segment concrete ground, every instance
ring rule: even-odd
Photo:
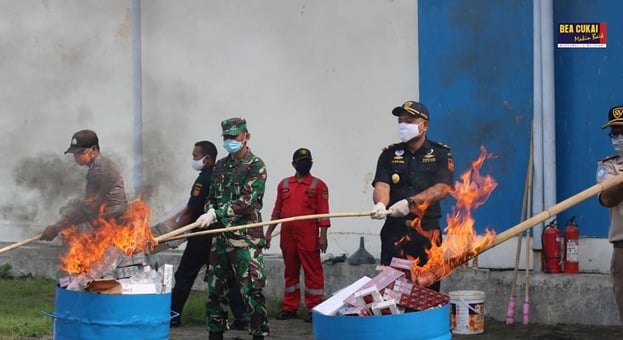
[[[531,272],[529,278],[530,324],[543,325],[610,326],[619,325],[618,313],[614,301],[609,275],[605,274],[578,274],[574,275],[537,273]],[[458,269],[442,281],[442,292],[447,293],[458,290],[477,290],[485,292],[486,317],[493,320],[501,321],[505,320],[513,272],[496,270],[480,269],[475,270],[471,269]],[[58,279],[60,273],[54,263],[58,248],[42,242],[35,242],[17,249],[0,254],[0,265],[8,263],[16,273],[39,275]],[[325,290],[328,296],[365,275],[371,277],[376,274],[376,265],[364,265],[354,266],[347,263],[324,264],[325,276]],[[269,280],[264,294],[269,298],[280,299],[283,287],[283,263],[281,258],[266,256],[266,275]],[[521,324],[522,303],[524,299],[525,280],[523,271],[519,276],[515,317],[515,322]],[[151,256],[150,262],[177,264],[181,255],[181,251],[167,251]],[[195,284],[195,289],[205,289],[204,283],[199,277]],[[5,243],[0,246],[9,245]]]
[[[522,340],[529,339],[552,340],[614,340],[623,338],[623,328],[616,326],[559,325],[542,325],[534,324],[522,325],[521,323],[508,326],[504,322],[487,319],[484,333],[480,334],[460,335],[453,334],[452,339],[499,340]],[[314,340],[313,326],[300,320],[289,320],[283,321],[270,319],[271,335],[266,339],[280,339],[287,340],[291,339]],[[191,340],[207,338],[208,333],[205,327],[183,327],[171,329],[170,340]],[[240,339],[252,339],[246,331],[230,331],[225,333],[224,338],[229,340]],[[340,340],[340,333],[333,339],[315,339],[318,340]]]

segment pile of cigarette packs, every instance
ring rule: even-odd
[[[322,303],[315,307],[313,311],[326,315],[369,316],[378,316],[420,311],[444,305],[448,303],[450,299],[448,295],[414,284],[411,279],[411,268],[413,264],[411,260],[397,258],[393,258],[389,267],[380,267],[380,271],[375,277],[371,278],[365,276],[354,283],[344,288]]]

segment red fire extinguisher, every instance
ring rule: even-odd
[[[543,254],[544,252],[543,261],[543,271],[547,273],[561,273],[561,236],[560,231],[557,227],[556,220],[552,220],[545,228],[542,234]]]
[[[567,222],[564,234],[564,249],[565,247],[563,269],[564,273],[573,274],[577,274],[579,271],[579,229],[574,221],[575,215]]]

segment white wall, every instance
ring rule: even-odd
[[[190,154],[194,141],[208,138],[220,146],[220,120],[239,115],[248,119],[252,150],[266,162],[269,174],[263,214],[269,220],[278,180],[292,174],[291,153],[300,146],[311,148],[315,162],[312,173],[329,183],[332,212],[368,211],[372,206],[370,184],[381,148],[396,141],[395,120],[390,111],[405,100],[418,98],[417,1],[292,1],[288,0],[211,2],[189,1],[142,1],[142,17],[144,160],[144,183],[154,187],[153,206],[155,218],[186,198],[196,173],[190,167]],[[0,85],[0,110],[2,114],[0,155],[5,162],[0,169],[0,201],[5,229],[22,221],[43,225],[56,221],[59,207],[75,192],[81,192],[85,170],[74,165],[70,157],[62,155],[74,130],[90,127],[99,133],[103,151],[122,165],[129,194],[133,195],[131,40],[130,1],[72,1],[0,1],[0,36],[3,53],[0,70],[7,80]],[[380,222],[364,218],[333,219],[328,251],[335,254],[352,253],[357,249],[360,235],[366,235],[366,248],[378,257]],[[275,245],[270,252],[280,252]],[[22,185],[15,182],[24,177]]]

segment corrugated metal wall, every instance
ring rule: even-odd
[[[485,163],[485,172],[490,173],[500,184],[487,204],[475,212],[479,233],[489,226],[500,232],[518,223],[529,150],[530,129],[533,107],[532,65],[533,61],[533,24],[532,1],[505,0],[501,1],[444,1],[420,0],[419,5],[420,86],[420,98],[432,111],[431,138],[442,141],[452,146],[457,168],[457,175],[467,169],[470,161],[476,158],[480,144],[495,154],[496,158]],[[558,202],[596,183],[595,172],[597,160],[613,152],[606,130],[600,129],[607,119],[607,111],[612,105],[623,104],[623,94],[620,88],[623,83],[623,65],[620,61],[623,25],[618,17],[623,7],[623,3],[615,0],[589,1],[577,0],[573,1],[554,1],[554,37],[556,41],[559,23],[607,22],[607,48],[591,48],[555,49],[557,188]],[[582,236],[606,237],[608,228],[607,210],[600,206],[595,198],[586,201],[561,214],[557,220],[562,227],[571,216],[576,216]],[[447,200],[445,207],[447,212],[453,200]]]
[[[623,2],[612,0],[590,1],[569,0],[571,1],[554,1],[554,23],[607,22],[607,48],[555,49],[556,84],[557,184],[559,198],[566,198],[588,186],[595,184],[596,163],[599,159],[614,153],[608,135],[609,129],[602,130],[601,126],[606,123],[609,108],[618,104],[623,104],[623,63],[621,63],[623,26],[620,16],[623,10]],[[559,223],[565,223],[571,216],[576,215],[582,236],[606,237],[609,223],[607,210],[599,205],[596,198],[583,202],[559,216]],[[554,27],[556,36],[558,28]]]
[[[532,3],[528,1],[419,1],[420,98],[431,110],[431,139],[441,141],[451,146],[455,160],[457,179],[479,155],[482,144],[496,157],[485,162],[482,173],[491,175],[500,183],[487,203],[474,213],[478,229],[481,233],[487,226],[499,232],[519,222],[526,170],[529,154],[529,145],[532,114]],[[444,206],[446,213],[455,200],[446,199]]]

